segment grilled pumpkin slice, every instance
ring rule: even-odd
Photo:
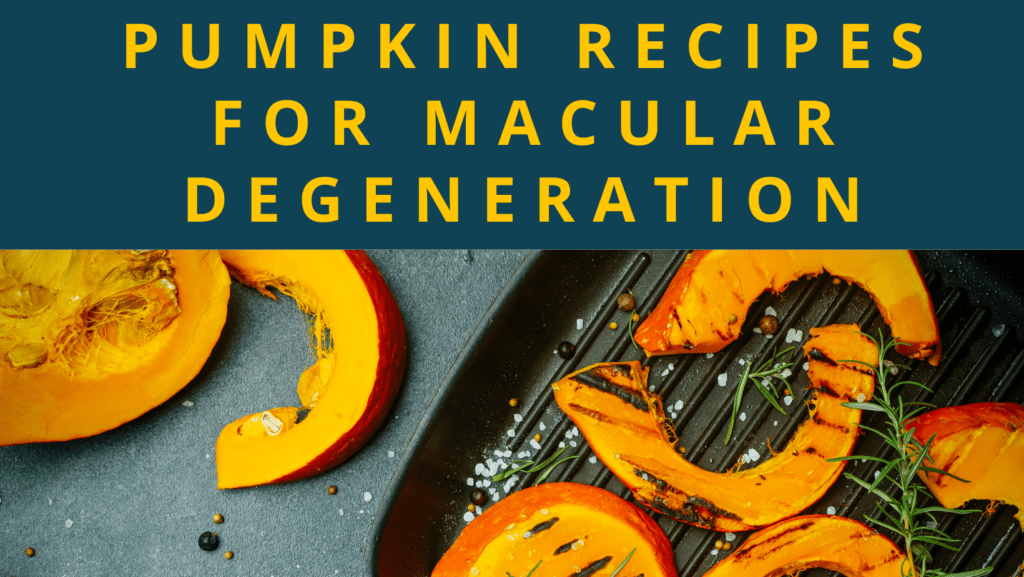
[[[914,436],[922,445],[935,435],[929,453],[934,462],[927,465],[971,482],[965,483],[949,476],[919,470],[919,475],[942,505],[949,508],[960,507],[970,499],[985,499],[999,501],[1018,507],[1016,517],[1024,529],[1024,484],[1019,480],[1024,468],[1024,407],[1015,403],[979,403],[970,405],[942,408],[926,413],[909,422],[906,426],[914,429]]]
[[[891,540],[859,522],[843,517],[819,515],[796,517],[777,523],[754,534],[731,555],[720,561],[703,577],[753,577],[787,575],[796,575],[801,571],[813,568],[823,568],[839,572],[848,577],[902,577],[901,569],[907,557]]]
[[[650,355],[717,352],[738,337],[749,307],[766,290],[781,292],[793,281],[805,275],[817,275],[825,271],[856,284],[872,294],[880,312],[891,328],[893,336],[899,343],[896,350],[901,354],[937,365],[941,358],[939,332],[930,296],[924,283],[916,257],[911,251],[862,250],[858,251],[803,250],[785,251],[758,250],[703,250],[690,253],[677,273],[656,308],[638,328],[635,337],[637,343]]]
[[[591,575],[609,575],[622,565],[619,575],[655,577],[673,577],[677,576],[672,548],[661,527],[640,509],[606,490],[576,483],[549,483],[519,491],[495,504],[469,523],[434,568],[431,577],[482,577],[508,575],[526,576],[536,567],[535,575],[557,575],[587,577]]]
[[[738,531],[762,527],[794,515],[817,501],[837,479],[846,463],[825,461],[831,458],[850,455],[856,439],[861,411],[841,406],[844,402],[870,400],[875,382],[867,367],[847,360],[877,363],[878,348],[852,324],[812,329],[804,350],[808,352],[810,386],[814,391],[808,420],[802,424],[784,450],[750,469],[724,473],[707,472],[686,460],[678,444],[674,426],[665,416],[660,396],[647,391],[647,372],[638,361],[596,364],[571,374],[553,385],[556,401],[579,428],[598,457],[630,489],[637,500],[662,513],[689,524],[721,531]]]

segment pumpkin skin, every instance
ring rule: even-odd
[[[789,283],[806,275],[817,275],[825,271],[856,284],[873,295],[876,304],[896,340],[907,345],[897,345],[897,351],[907,357],[926,360],[933,365],[938,365],[941,355],[938,326],[930,296],[927,290],[915,255],[910,251],[867,250],[859,251],[799,250],[790,251],[749,250],[700,250],[689,254],[655,309],[636,331],[635,340],[650,355],[717,352],[737,338],[751,304],[765,291],[782,292]]]
[[[578,427],[597,456],[631,490],[638,501],[659,512],[692,525],[720,531],[739,531],[762,527],[794,515],[817,501],[838,478],[846,462],[826,462],[831,458],[851,455],[862,411],[841,406],[845,402],[870,399],[874,388],[873,376],[862,371],[862,365],[838,360],[877,361],[877,347],[852,324],[811,329],[806,345],[810,367],[808,372],[814,396],[810,403],[810,418],[801,425],[786,448],[753,468],[720,474],[703,470],[684,458],[672,423],[664,415],[661,397],[646,390],[647,371],[637,362],[595,364],[571,374],[553,385],[556,401]]]
[[[578,572],[588,575],[587,568],[608,576],[635,550],[620,575],[645,575],[649,577],[675,577],[674,555],[670,543],[658,524],[634,505],[603,489],[575,483],[549,483],[519,491],[499,501],[469,523],[434,568],[431,577],[466,577],[510,575],[524,576],[540,562],[536,575],[571,575]]]
[[[901,567],[906,559],[905,555],[891,540],[859,522],[843,517],[823,515],[811,515],[794,517],[765,528],[749,537],[746,542],[733,553],[713,566],[703,577],[750,577],[796,575],[800,571],[813,568],[823,568],[839,572],[848,577],[902,577]]]
[[[216,251],[146,251],[167,255],[164,261],[174,276],[162,277],[173,284],[179,312],[165,325],[139,344],[114,346],[97,343],[101,351],[87,360],[63,360],[51,350],[44,362],[32,368],[16,368],[0,359],[0,404],[5,410],[5,424],[0,429],[0,445],[69,440],[99,434],[132,420],[167,400],[192,380],[203,366],[219,337],[225,321],[231,278]],[[96,340],[101,328],[95,317],[97,308],[121,295],[133,295],[139,287],[114,294],[91,293],[105,281],[92,277],[106,275],[97,271],[97,263],[109,262],[118,251],[11,251],[4,255],[30,259],[36,277],[48,277],[53,280],[54,301],[81,303],[57,316],[78,324],[78,334]],[[17,337],[17,328],[3,338]],[[113,310],[109,314],[114,317],[125,312]]]
[[[948,508],[957,508],[973,498],[1000,501],[1018,508],[1016,518],[1024,530],[1024,484],[1019,480],[1024,468],[1024,406],[1014,403],[979,403],[970,405],[942,408],[921,415],[906,424],[907,430],[914,428],[914,437],[923,445],[934,435],[929,454],[934,461],[928,465],[971,482],[965,483],[944,475],[919,471],[919,475],[942,505]]]
[[[318,361],[300,377],[299,395],[310,412],[296,425],[293,407],[262,412],[263,425],[254,421],[262,415],[250,415],[234,421],[223,429],[216,444],[218,488],[233,488],[297,480],[333,468],[359,450],[382,423],[398,391],[406,363],[406,336],[403,321],[395,300],[375,265],[362,251],[220,251],[233,276],[273,298],[267,287],[274,287],[296,299],[301,309],[317,318],[311,332],[317,339],[315,351]],[[268,412],[275,418],[279,432],[273,435],[266,426]],[[332,347],[319,338],[325,328],[331,331]]]

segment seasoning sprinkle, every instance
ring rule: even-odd
[[[213,521],[218,524],[223,523],[224,519],[223,515],[219,513],[218,513],[213,516]]]
[[[336,494],[338,490],[336,486],[332,485],[328,488],[328,492],[331,496]]]
[[[511,407],[515,407],[518,403],[518,399],[516,398],[512,398],[509,400],[509,404]]]
[[[32,547],[28,547],[27,549],[26,547],[25,553],[28,557],[32,557],[35,555],[35,551]]]
[[[615,330],[618,328],[618,324],[615,322],[611,322],[608,326],[610,330]]]
[[[224,555],[225,559],[230,560],[232,559],[234,555],[232,551],[226,551]]]

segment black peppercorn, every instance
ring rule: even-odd
[[[764,315],[759,322],[759,327],[764,334],[773,335],[778,331],[779,327],[778,317],[770,315]]]
[[[633,296],[628,293],[624,293],[618,297],[617,302],[619,308],[624,311],[632,311],[635,306],[635,300]]]
[[[214,551],[219,545],[219,539],[216,533],[206,531],[200,535],[198,542],[200,548],[205,551]]]
[[[488,499],[488,496],[486,492],[478,488],[472,491],[470,497],[471,502],[476,506],[480,506],[486,503]]]
[[[557,351],[558,355],[564,359],[569,359],[573,357],[574,353],[574,345],[567,341],[562,341],[558,346]]]

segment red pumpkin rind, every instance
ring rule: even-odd
[[[0,446],[40,442],[62,441],[96,435],[135,419],[166,401],[192,381],[204,365],[219,337],[225,322],[230,291],[230,276],[216,251],[173,250],[168,253],[173,265],[178,304],[182,312],[160,332],[167,334],[160,345],[149,343],[144,347],[161,347],[149,363],[136,367],[127,373],[110,374],[99,380],[86,380],[57,371],[48,364],[36,369],[12,369],[0,360],[0,405],[13,416],[0,430]]]
[[[376,339],[377,361],[371,379],[373,384],[357,420],[344,431],[337,430],[324,433],[333,436],[331,443],[308,454],[308,460],[294,467],[282,468],[280,474],[268,475],[261,473],[242,471],[241,456],[230,454],[241,450],[241,443],[252,444],[251,440],[240,442],[232,437],[231,430],[245,418],[237,420],[226,427],[218,440],[218,488],[231,488],[261,484],[281,483],[308,477],[341,464],[365,444],[384,421],[396,396],[403,377],[406,364],[406,334],[402,317],[395,300],[379,271],[363,251],[290,251],[301,255],[294,258],[319,266],[330,267],[332,260],[342,256],[354,269],[373,309],[376,328],[372,337]],[[244,282],[271,296],[261,280],[262,276],[249,274],[242,270],[233,270],[232,274]],[[343,389],[342,367],[337,367],[330,380],[329,389]],[[244,449],[251,458],[258,458],[259,451],[252,445]],[[223,251],[227,263],[232,266],[234,251]],[[360,331],[360,327],[344,326],[346,333]],[[290,279],[302,287],[302,278]],[[275,271],[260,269],[259,273],[272,273]],[[295,451],[304,451],[306,447],[295,447]],[[335,397],[344,394],[340,390],[335,392]],[[310,415],[320,407],[310,410]]]
[[[583,538],[589,527],[592,531],[606,523],[618,523],[618,531],[610,536],[618,541],[615,545],[616,551],[608,551],[600,544],[585,540],[578,549],[595,559],[610,553],[615,554],[600,574],[610,574],[625,558],[634,546],[638,549],[621,574],[634,575],[642,572],[649,577],[675,577],[673,548],[659,525],[639,508],[604,489],[573,483],[548,483],[518,491],[487,508],[484,513],[471,521],[435,566],[431,577],[461,577],[473,575],[475,565],[488,546],[495,542],[510,545],[514,543],[525,544],[527,539],[545,538],[543,533],[523,538],[538,511],[549,511],[543,518],[549,520],[558,516],[558,506],[575,505],[588,509],[583,517],[558,519],[557,525],[560,529],[576,523],[583,523],[578,535]],[[546,560],[536,574],[545,574],[544,569],[550,570],[552,560],[557,557],[548,552],[564,544],[565,539],[554,541],[547,543],[529,543],[540,553],[527,559],[513,558],[500,570],[523,575],[539,561]],[[481,576],[491,574],[485,567],[476,569]],[[512,564],[517,561],[525,567],[521,573]],[[588,518],[604,521],[590,524]],[[649,547],[649,551],[638,551],[643,547]],[[514,536],[512,540],[506,541],[508,535]],[[565,551],[564,558],[571,554]]]
[[[942,356],[937,322],[930,296],[925,286],[918,261],[912,251],[836,251],[814,250],[788,251],[717,251],[699,250],[689,254],[655,309],[635,332],[636,342],[650,355],[717,352],[738,337],[750,305],[765,291],[782,292],[793,281],[805,275],[818,275],[825,271],[858,285],[872,294],[882,316],[891,327],[896,340],[907,344],[896,347],[898,352],[912,358],[927,359],[930,364],[937,365]]]
[[[914,429],[914,438],[923,445],[934,436],[928,455],[934,460],[926,464],[971,482],[964,483],[948,475],[919,471],[919,475],[942,505],[949,508],[958,508],[970,499],[984,499],[1004,502],[1019,509],[1016,516],[1024,530],[1024,484],[1020,480],[1020,475],[1024,470],[1024,406],[1014,403],[978,403],[969,405],[941,408],[925,413],[906,423],[906,429]]]
[[[811,388],[815,389],[808,420],[803,423],[784,450],[751,468],[727,473],[708,472],[692,464],[677,450],[675,430],[665,417],[660,397],[646,389],[647,372],[638,362],[598,364],[576,371],[553,385],[557,404],[571,417],[595,453],[641,503],[665,515],[693,525],[721,531],[740,531],[765,526],[796,514],[817,501],[840,476],[846,461],[828,462],[831,458],[851,455],[856,439],[860,411],[841,406],[847,401],[870,400],[874,387],[873,376],[856,363],[840,361],[850,358],[869,363],[877,360],[877,348],[853,324],[811,329],[811,337],[804,346],[809,355]]]
[[[750,536],[736,551],[713,566],[703,577],[774,577],[784,575],[795,575],[800,571],[818,567],[840,572],[848,577],[902,577],[902,568],[907,557],[891,540],[859,522],[843,517],[824,515],[810,515],[790,518],[765,528]]]

